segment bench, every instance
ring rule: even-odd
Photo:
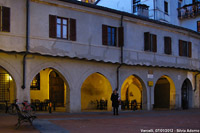
[[[22,124],[26,122],[29,122],[32,127],[32,123],[33,121],[36,117],[36,116],[29,112],[25,112],[21,111],[18,105],[16,105],[17,107],[18,122],[16,125],[16,129],[18,129],[21,125]]]

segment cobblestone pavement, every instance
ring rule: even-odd
[[[28,123],[23,125],[17,130],[15,129],[15,125],[17,122],[17,116],[11,116],[6,114],[0,114],[0,133],[16,133],[20,132],[29,133],[40,133],[38,132],[45,133],[80,133],[131,133],[150,132],[160,132],[165,131],[172,132],[200,132],[200,109],[194,110],[181,110],[159,111],[134,111],[136,112],[130,111],[120,112],[119,116],[113,116],[111,112],[95,112],[73,113],[63,113],[53,112],[52,114],[44,113],[38,113],[37,116],[38,117],[34,122],[32,127]]]

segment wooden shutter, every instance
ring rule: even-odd
[[[157,36],[156,35],[152,35],[153,42],[152,40],[153,44],[153,52],[157,52]]]
[[[149,51],[150,49],[150,33],[149,32],[145,32],[144,35],[144,49],[145,51]]]
[[[0,7],[0,31],[2,31],[2,26],[1,28],[2,24],[1,22],[3,21],[1,20],[2,16],[1,13],[2,15],[2,7]]]
[[[171,54],[171,38],[169,37],[164,37],[164,50],[165,54]]]
[[[2,31],[9,32],[10,32],[10,8],[6,7],[2,7]]]
[[[124,45],[124,28],[123,27],[119,27],[118,30],[118,45],[119,47],[123,47]]]
[[[108,45],[108,40],[107,27],[106,25],[102,25],[102,44],[104,45]]]
[[[70,18],[70,40],[72,41],[76,41],[76,19],[74,19]]]
[[[182,47],[183,43],[182,40],[179,40],[179,56],[183,56],[183,45]]]
[[[192,57],[192,43],[190,42],[188,42],[188,56],[191,57]]]
[[[54,38],[58,37],[57,36],[57,30],[56,26],[57,22],[56,23],[57,17],[53,15],[49,15],[49,37]]]

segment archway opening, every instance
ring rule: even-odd
[[[156,83],[154,90],[154,108],[158,108],[171,109],[175,109],[176,107],[176,91],[175,86],[172,79],[167,76],[162,76],[161,79],[160,77]]]
[[[35,104],[37,110],[42,111],[47,111],[50,101],[52,104],[52,109],[56,111],[69,112],[69,96],[70,96],[69,92],[69,88],[67,83],[65,79],[57,70],[51,68],[47,68],[42,70],[34,77],[34,78],[31,83],[30,90],[31,103]]]
[[[139,77],[132,75],[130,76],[126,79],[122,85],[121,90],[121,107],[124,111],[125,110],[133,109],[133,101],[136,100],[137,104],[137,109],[146,109],[147,101],[146,91],[145,86],[143,82]]]
[[[83,83],[81,89],[81,110],[84,111],[90,111],[105,110],[109,110],[109,112],[112,108],[110,99],[112,92],[112,88],[110,83],[106,77],[99,73],[94,73],[87,77],[87,78]]]
[[[4,110],[6,106],[6,104],[8,104],[13,103],[16,98],[16,91],[15,82],[11,75],[3,68],[0,65],[0,110]]]
[[[189,79],[187,79],[183,82],[182,86],[182,90],[181,88],[182,92],[182,107],[183,109],[187,109],[192,108],[193,104],[193,94],[192,85]]]

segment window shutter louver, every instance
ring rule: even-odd
[[[192,43],[190,42],[188,42],[188,56],[191,57],[192,57]]]
[[[49,37],[54,38],[56,38],[57,34],[56,27],[56,22],[57,16],[51,15],[49,15]]]
[[[165,54],[171,54],[171,38],[169,37],[164,37],[164,48]]]
[[[10,32],[10,8],[6,7],[3,7],[2,5],[2,31],[9,32]]]
[[[164,37],[164,53],[167,54],[168,54],[168,50],[167,41],[167,37]]]
[[[157,52],[157,36],[156,35],[152,35],[153,39],[153,52]]]
[[[106,25],[102,25],[102,44],[104,45],[108,45],[108,39],[107,30],[107,26]]]
[[[169,39],[169,52],[167,53],[172,54],[172,42],[170,36]]]
[[[70,18],[70,40],[72,41],[76,41],[76,19],[74,19]]]
[[[150,49],[150,36],[149,32],[145,32],[144,35],[144,49],[145,51],[149,51]]]
[[[124,45],[124,28],[123,27],[119,27],[118,30],[118,45],[119,47],[123,47]]]
[[[179,56],[182,56],[183,54],[182,41],[183,40],[179,40]]]

